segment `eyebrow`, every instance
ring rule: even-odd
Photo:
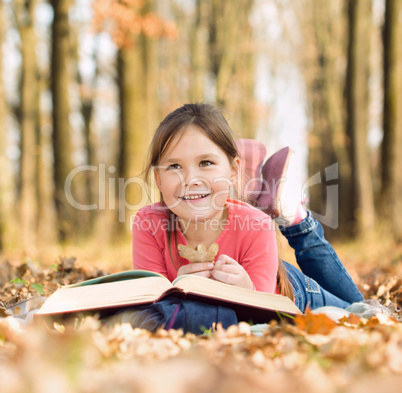
[[[207,153],[209,154],[203,154],[195,157],[196,160],[201,160],[209,158],[219,159],[219,156],[215,154],[211,153]],[[171,158],[167,159],[162,159],[161,162],[165,164],[172,163],[180,162],[180,159],[178,158]]]

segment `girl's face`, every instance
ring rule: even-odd
[[[170,148],[160,161],[155,171],[155,179],[164,201],[168,208],[181,219],[197,222],[214,219],[221,220],[225,204],[229,196],[230,190],[238,174],[240,159],[236,158],[232,164],[224,151],[213,142],[198,128],[191,125],[184,133],[173,138]]]

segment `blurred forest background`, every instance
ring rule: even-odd
[[[143,204],[149,203],[140,177],[152,133],[166,114],[187,101],[204,101],[223,105],[235,132],[242,137],[263,139],[269,145],[274,133],[270,119],[275,101],[274,82],[280,75],[285,91],[292,79],[285,76],[289,65],[297,69],[303,87],[302,104],[306,118],[307,178],[318,174],[325,179],[325,168],[337,162],[340,175],[309,188],[310,207],[325,216],[328,185],[339,184],[339,203],[331,207],[339,220],[337,229],[326,228],[328,236],[366,239],[378,228],[387,228],[387,235],[402,242],[402,4],[400,0],[53,0],[1,0],[0,5],[0,250],[4,251],[94,240],[100,246],[129,238],[129,218]],[[295,115],[291,107],[285,115],[290,118]]]

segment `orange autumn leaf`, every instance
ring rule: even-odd
[[[162,38],[173,39],[177,39],[177,26],[171,21],[165,20],[160,16],[152,12],[144,12],[144,2],[141,0],[96,0],[92,5],[94,12],[93,26],[96,31],[105,31],[109,32],[114,41],[119,48],[129,48],[135,46],[135,37],[142,33],[146,36],[152,39],[157,39]]]
[[[363,319],[359,317],[354,314],[350,314],[349,316],[341,318],[340,321],[341,324],[349,326],[357,326],[364,323],[362,320]]]
[[[323,334],[325,335],[330,333],[337,325],[334,321],[324,314],[314,314],[308,309],[305,315],[297,315],[294,319],[296,326],[301,330],[309,334]]]

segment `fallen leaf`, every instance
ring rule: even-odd
[[[334,321],[324,314],[313,314],[308,309],[305,315],[298,315],[294,318],[294,322],[299,329],[309,334],[328,334],[338,325]]]

